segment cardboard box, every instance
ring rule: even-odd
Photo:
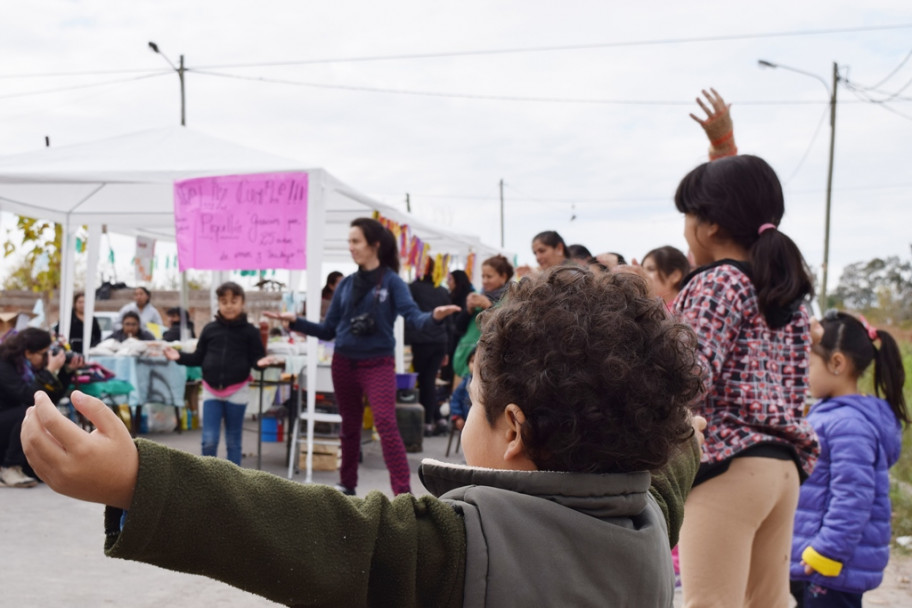
[[[338,445],[328,444],[314,444],[313,449],[313,461],[312,459],[313,470],[326,471],[334,471],[338,470],[340,463],[340,450]],[[299,469],[306,469],[306,442],[302,442],[299,460]]]

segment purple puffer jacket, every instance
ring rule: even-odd
[[[886,401],[872,396],[850,395],[821,401],[812,408],[808,419],[819,437],[820,453],[816,468],[801,488],[795,522],[791,560],[791,579],[811,582],[829,588],[858,594],[874,588],[881,583],[889,556],[891,510],[888,470],[899,458],[901,446],[901,427]],[[829,577],[816,573],[805,575],[801,560],[802,552],[810,545],[817,553],[844,565],[838,575]]]

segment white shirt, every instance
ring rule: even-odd
[[[119,311],[119,319],[114,323],[115,330],[122,328],[122,322],[123,314],[128,311],[132,311],[138,314],[140,318],[141,327],[145,328],[149,322],[161,325],[165,330],[162,318],[156,308],[149,303],[147,303],[143,310],[140,310],[135,302],[131,302],[122,307]]]

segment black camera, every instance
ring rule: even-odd
[[[367,336],[376,332],[376,322],[372,314],[368,312],[356,316],[350,319],[351,329],[352,335],[359,336]]]
[[[60,352],[65,350],[60,344],[56,344],[50,347],[50,355],[56,355]],[[76,355],[73,351],[65,351],[65,363],[69,364]]]

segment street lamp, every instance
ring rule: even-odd
[[[185,110],[185,82],[184,75],[185,71],[184,62],[184,55],[180,55],[179,60],[179,67],[174,65],[174,63],[163,53],[159,49],[158,45],[151,41],[147,44],[153,52],[160,55],[179,76],[181,93],[181,125],[186,127]]]
[[[830,99],[830,138],[825,210],[825,229],[821,287],[820,292],[820,308],[821,314],[827,307],[826,297],[827,293],[830,223],[831,211],[831,199],[834,153],[835,137],[835,127],[837,92],[837,87],[839,80],[839,74],[837,62],[833,62],[832,88],[822,77],[815,74],[791,67],[763,60],[758,60],[759,67],[778,68],[808,76],[818,80],[824,86]]]

